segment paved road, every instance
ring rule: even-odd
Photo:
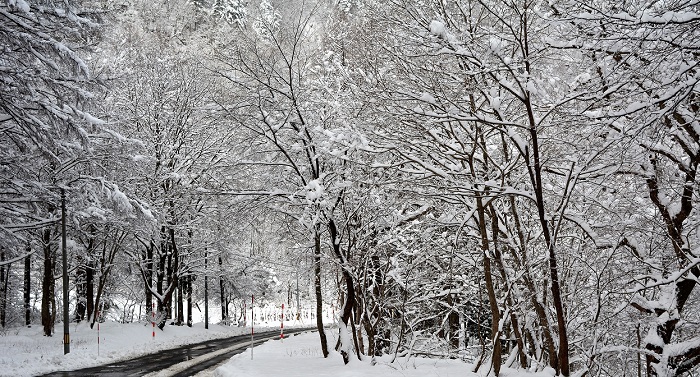
[[[61,371],[50,373],[43,376],[78,376],[82,377],[93,376],[141,376],[154,372],[167,371],[166,375],[179,377],[192,376],[197,373],[217,365],[229,359],[234,355],[244,352],[250,344],[250,335],[241,335],[228,338],[212,340],[161,351],[132,359],[99,366],[72,371]],[[279,338],[279,331],[268,331],[255,334],[255,345],[271,339]],[[311,329],[288,329],[285,335],[306,331]]]

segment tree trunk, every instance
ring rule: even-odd
[[[145,249],[145,261],[144,282],[144,286],[146,301],[146,312],[153,311],[154,308],[153,303],[153,295],[152,291],[153,279],[153,268],[154,264],[153,261],[154,255],[153,251],[155,246],[152,240]]]
[[[551,291],[556,314],[559,339],[558,361],[556,371],[565,377],[570,376],[569,356],[567,328],[561,296],[560,282],[559,281],[555,243],[551,236],[545,210],[545,202],[543,196],[542,171],[537,130],[538,126],[529,94],[526,94],[524,100],[528,118],[528,125],[532,147],[532,161],[526,156],[526,163],[535,195],[539,221],[542,228],[544,241],[547,248],[551,286]],[[524,45],[526,50],[528,47],[528,33],[527,12],[523,15]],[[530,62],[526,58],[526,71],[530,74]],[[527,49],[524,54],[527,55]]]
[[[5,252],[3,247],[0,249],[0,327],[6,327],[6,318],[7,296],[8,285],[9,279],[8,280],[9,274],[10,264],[6,265],[2,264],[1,263],[5,261]]]
[[[165,227],[161,227],[161,233],[160,248],[158,258],[158,263],[156,271],[156,291],[159,297],[157,304],[158,308],[158,313],[161,314],[164,309],[162,306],[162,298],[164,291],[164,283],[165,279],[166,265],[168,250],[168,244],[166,234]]]
[[[222,258],[220,255],[218,259],[220,270],[219,282],[220,288],[220,298],[222,318],[222,322],[226,323],[227,315],[227,307],[225,299],[225,283],[223,275],[223,265]]]
[[[647,343],[644,348],[649,351],[646,356],[647,375],[651,377],[667,377],[663,371],[671,369],[675,370],[673,375],[667,376],[679,376],[700,365],[700,346],[695,345],[688,347],[678,354],[663,360],[663,356],[666,346],[670,345],[676,327],[681,321],[680,314],[697,283],[700,278],[700,268],[696,265],[689,270],[689,276],[680,280],[671,288],[674,292],[666,293],[665,302],[675,302],[675,307],[670,308],[676,310],[677,314],[673,315],[669,314],[669,308],[662,306],[657,307],[652,311],[647,309],[646,313],[656,315],[656,327],[649,332],[654,331],[662,343]],[[670,300],[670,296],[675,296],[675,300]]]
[[[460,328],[459,313],[457,307],[459,303],[458,300],[458,296],[455,294],[454,296],[450,294],[447,299],[448,304],[451,308],[450,314],[448,315],[449,337],[451,346],[455,349],[459,349],[459,334]]]
[[[27,255],[24,261],[24,282],[23,286],[24,290],[24,300],[25,322],[25,326],[31,326],[31,307],[30,303],[31,295],[31,246],[32,245],[28,244],[26,249],[27,251]]]
[[[316,317],[317,327],[319,334],[323,356],[327,358],[329,353],[326,336],[323,324],[323,305],[322,300],[321,277],[321,258],[320,231],[316,225],[314,235],[314,281],[316,304]]]
[[[173,270],[173,244],[168,242],[168,252],[166,260],[167,261],[166,270],[165,274],[167,279],[167,283],[169,287],[174,285],[170,294],[170,298],[176,292],[177,286],[177,282],[174,275]],[[164,300],[163,304],[165,305],[166,319],[170,319],[174,318],[173,314],[173,310],[172,299]],[[172,232],[172,229],[168,230]]]
[[[533,281],[532,275],[530,272],[530,265],[526,247],[525,236],[521,226],[520,217],[518,213],[514,197],[509,195],[509,204],[511,213],[518,237],[518,241],[520,246],[520,258],[513,250],[513,260],[516,262],[518,270],[524,271],[523,278],[525,285],[529,291],[530,300],[533,306],[543,333],[549,360],[549,365],[556,370],[558,362],[555,348],[548,317],[547,317],[544,306],[537,298],[537,289]],[[531,356],[535,355],[536,348],[534,346],[534,341],[529,341],[533,346],[529,352]],[[533,339],[532,335],[526,330],[525,336]]]
[[[567,377],[570,373],[569,368],[568,345],[568,339],[566,323],[564,316],[563,304],[561,298],[561,292],[559,280],[555,247],[553,242],[550,238],[549,231],[544,212],[544,204],[538,204],[541,222],[545,235],[545,239],[550,239],[546,242],[549,255],[548,257],[550,270],[551,288],[556,315],[559,338],[558,363],[558,368],[557,372],[561,372],[562,376]]]
[[[356,299],[354,282],[351,274],[350,273],[348,263],[340,248],[340,239],[336,225],[333,219],[329,219],[328,225],[332,247],[341,269],[346,288],[346,293],[341,315],[341,320],[345,328],[346,329],[341,328],[340,331],[348,331],[353,326],[349,326]],[[353,344],[342,344],[341,353],[345,364],[349,364],[349,349]]]
[[[172,314],[173,295],[177,290],[179,283],[179,278],[178,274],[179,268],[179,263],[178,250],[175,241],[174,228],[168,228],[169,242],[169,248],[170,252],[168,258],[168,287],[162,296],[164,298],[159,302],[161,317],[158,327],[162,330],[166,326],[167,319],[172,318],[171,314]],[[163,310],[166,311],[165,315],[161,315]]]
[[[700,346],[696,345],[690,346],[685,345],[681,353],[668,357],[663,356],[666,349],[671,343],[676,326],[682,321],[681,315],[686,304],[697,284],[700,274],[700,268],[697,264],[689,266],[695,256],[691,251],[688,236],[684,234],[684,223],[693,210],[695,185],[700,159],[697,154],[691,156],[691,163],[685,172],[685,183],[680,201],[679,211],[669,209],[670,205],[663,199],[656,175],[651,175],[646,178],[650,199],[658,210],[666,226],[666,232],[672,243],[677,264],[681,268],[689,268],[687,274],[678,280],[671,286],[661,286],[661,297],[652,308],[635,305],[641,312],[657,316],[653,322],[657,325],[648,331],[656,333],[649,337],[655,341],[645,344],[646,352],[647,376],[666,376],[668,369],[674,370],[674,375],[679,376],[700,364]],[[651,155],[650,164],[657,170],[657,156]],[[696,143],[700,142],[700,138],[695,134],[693,138]],[[674,303],[674,307],[668,307],[668,302]]]
[[[93,318],[90,325],[92,329],[99,314],[97,309],[101,307],[100,305],[109,277],[109,275],[114,265],[114,260],[121,246],[121,245],[127,234],[126,232],[117,232],[112,243],[109,244],[105,241],[102,248],[102,254],[100,260],[100,274],[98,279],[97,290],[94,304],[95,314],[91,317]]]
[[[94,289],[95,261],[88,261],[86,268],[86,300],[87,318],[90,319],[95,311],[95,300]]]
[[[369,294],[367,282],[365,284],[363,292],[365,299],[363,314],[363,321],[368,340],[368,348],[367,355],[371,357],[382,355],[382,348],[377,343],[377,335],[379,331],[379,327],[381,311],[380,304],[382,300],[380,287],[384,285],[383,273],[380,264],[380,258],[374,254],[370,259],[370,277],[371,281],[369,285],[372,287],[371,296]],[[368,297],[372,297],[369,301]]]
[[[173,295],[176,291],[176,287],[174,286],[178,282],[173,282],[168,288],[165,292],[162,299],[158,301],[158,308],[160,319],[157,325],[159,329],[163,330],[167,322],[169,309],[167,308],[172,308]]]
[[[187,289],[187,281],[188,277],[186,275],[183,279],[179,279],[179,282],[177,290],[177,309],[176,324],[181,327],[184,323],[184,305],[185,293]]]
[[[204,271],[204,325],[205,329],[209,329],[209,308],[208,303],[209,299],[208,278],[208,270],[207,272],[208,264],[208,252],[206,248],[205,248]]]
[[[78,267],[76,273],[76,295],[77,297],[75,319],[78,324],[85,319],[87,306],[87,300],[86,295],[87,291],[86,280],[86,270],[85,261],[83,257],[79,255],[77,258],[78,260]]]
[[[527,359],[524,352],[524,344],[516,311],[514,307],[514,302],[510,288],[506,292],[506,303],[510,309],[510,318],[512,330],[516,340],[518,357],[521,368],[527,368]],[[508,277],[500,250],[499,237],[499,222],[498,215],[493,205],[489,205],[489,212],[492,219],[492,233],[494,253],[494,260],[503,281],[506,286],[510,286]]]
[[[375,330],[372,326],[366,313],[366,311],[363,322],[362,320],[367,338],[368,345],[366,354],[370,357],[374,357],[376,353],[376,349]]]
[[[55,316],[55,294],[54,296],[55,283],[53,274],[54,266],[54,252],[51,247],[51,229],[44,229],[42,238],[44,253],[44,259],[42,287],[42,301],[41,314],[43,330],[45,336],[52,336]]]
[[[191,274],[187,278],[187,287],[186,291],[187,301],[187,321],[186,323],[188,327],[192,327],[193,323],[192,308],[192,281],[193,279]]]
[[[488,235],[486,226],[485,209],[482,200],[481,193],[476,193],[476,202],[478,219],[478,223],[481,238],[482,266],[484,270],[484,277],[491,314],[491,337],[493,349],[491,360],[492,360],[492,367],[496,376],[500,374],[501,360],[501,346],[499,329],[500,319],[500,313],[492,277],[491,264]],[[495,218],[491,221],[497,221]]]

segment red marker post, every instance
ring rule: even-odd
[[[152,307],[152,339],[155,339],[155,305],[153,302]]]
[[[284,310],[285,306],[283,302],[282,306],[281,319],[281,327],[280,334],[280,338],[282,341],[284,337],[283,333],[284,327]]]

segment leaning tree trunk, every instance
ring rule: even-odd
[[[527,358],[525,354],[525,347],[516,310],[515,309],[515,304],[511,290],[506,290],[506,303],[508,308],[510,308],[510,318],[513,334],[516,340],[517,352],[520,365],[521,368],[526,369],[527,367]],[[498,214],[491,203],[488,207],[490,215],[493,220],[491,223],[494,254],[494,261],[503,281],[506,286],[510,286],[500,249],[499,238],[499,232],[500,234]]]
[[[524,103],[527,111],[530,137],[532,145],[532,160],[526,155],[526,162],[534,192],[538,215],[538,219],[542,229],[542,234],[544,239],[548,254],[549,273],[551,282],[551,292],[556,316],[559,339],[559,345],[556,372],[565,377],[570,376],[569,351],[566,318],[565,320],[557,263],[557,257],[555,247],[555,241],[552,237],[545,208],[545,204],[543,192],[542,173],[542,168],[540,156],[537,121],[535,119],[534,110],[529,95],[525,95]],[[529,64],[527,70],[529,73]]]

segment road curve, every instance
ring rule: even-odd
[[[73,371],[56,371],[42,376],[49,377],[55,377],[78,376],[82,377],[95,376],[143,376],[157,371],[159,376],[165,375],[182,377],[191,376],[201,371],[208,369],[225,361],[234,355],[244,352],[250,344],[250,334],[210,340],[161,351],[131,359]],[[279,331],[266,331],[255,334],[255,345],[271,339],[279,338]],[[308,327],[304,329],[287,329],[285,336],[291,334],[302,332],[311,330]],[[206,356],[215,352],[215,356]],[[186,362],[183,367],[177,365]]]

